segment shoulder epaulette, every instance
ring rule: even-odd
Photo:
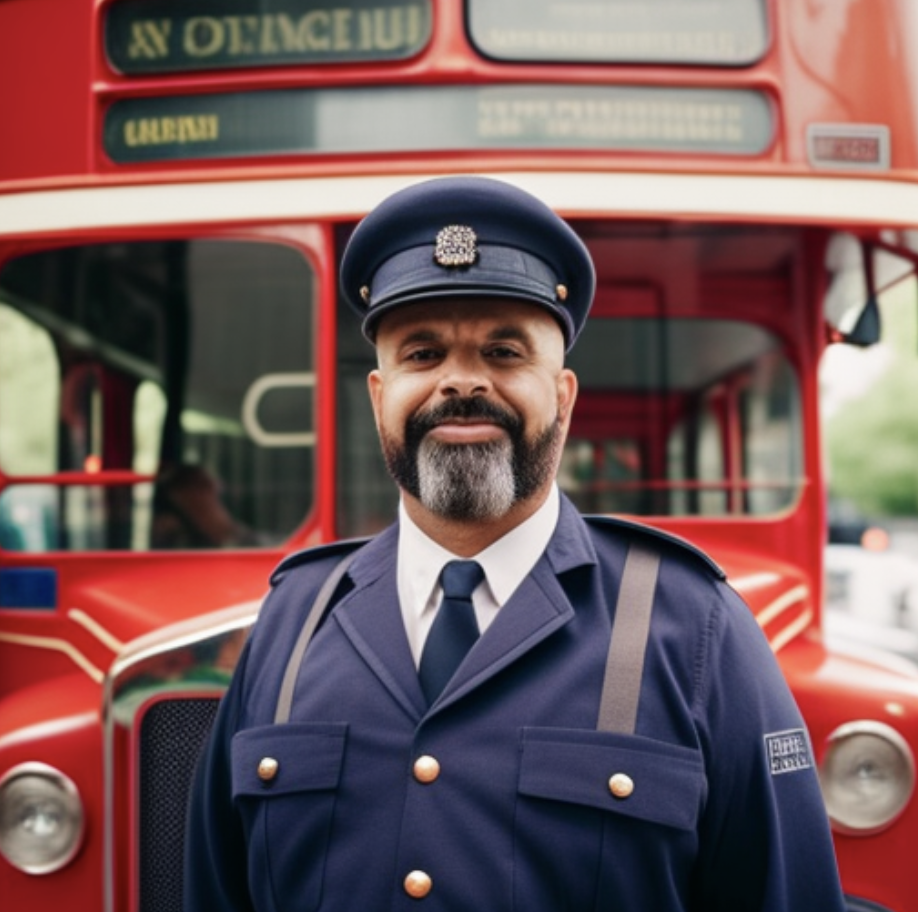
[[[690,542],[676,535],[642,523],[617,517],[602,515],[588,515],[584,517],[589,526],[600,529],[604,527],[631,534],[645,536],[655,541],[665,543],[676,547],[700,560],[720,579],[726,579],[726,574],[720,566],[705,552]]]
[[[370,539],[365,537],[363,538],[345,539],[304,549],[290,554],[283,559],[273,571],[270,577],[270,582],[272,586],[277,584],[285,573],[293,568],[329,557],[342,557],[346,554],[366,544]]]

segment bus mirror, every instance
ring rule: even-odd
[[[871,294],[856,318],[854,324],[849,331],[841,333],[841,341],[860,347],[868,347],[879,342],[881,335],[881,323],[880,312],[875,295]]]
[[[825,318],[832,330],[835,340],[862,347],[873,345],[880,340],[880,317],[873,277],[873,250],[852,234],[840,232],[831,235],[826,249],[825,263],[829,278],[828,285],[823,304]]]

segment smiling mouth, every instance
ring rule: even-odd
[[[405,442],[409,449],[418,447],[422,440],[426,438],[441,444],[487,444],[515,438],[522,431],[522,423],[512,412],[476,397],[446,401],[428,411],[411,416],[405,424]]]
[[[431,428],[428,434],[439,442],[449,443],[484,442],[506,437],[507,432],[501,425],[491,420],[478,418],[474,419],[447,419]]]

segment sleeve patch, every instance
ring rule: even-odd
[[[768,734],[764,736],[768,766],[772,776],[813,768],[812,754],[806,732],[802,729],[794,729]]]

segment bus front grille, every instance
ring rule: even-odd
[[[187,800],[196,762],[209,734],[219,701],[218,697],[190,697],[183,695],[178,698],[165,698],[152,703],[146,711],[140,724],[138,768],[139,797],[138,802],[139,825],[137,833],[138,846],[137,865],[139,893],[138,912],[182,912],[183,855]]]

